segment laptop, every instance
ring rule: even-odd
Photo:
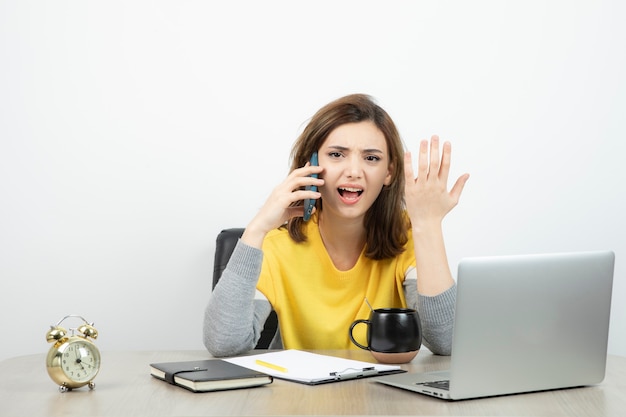
[[[582,252],[465,258],[459,262],[457,280],[457,297],[450,369],[445,371],[420,373],[404,373],[375,378],[376,382],[448,400],[459,400],[600,384],[605,375],[615,253],[611,251]]]

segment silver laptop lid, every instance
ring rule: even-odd
[[[459,263],[457,281],[457,304],[451,362],[450,396],[455,399],[480,397],[595,384],[603,380],[605,373],[614,262],[614,253],[610,251],[473,258],[465,258]]]

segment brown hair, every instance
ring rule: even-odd
[[[404,251],[404,247],[408,240],[407,233],[409,222],[404,212],[404,169],[403,158],[404,150],[400,136],[394,123],[386,111],[376,104],[370,96],[362,94],[353,94],[338,99],[326,105],[316,112],[294,144],[291,152],[292,170],[304,166],[314,152],[318,150],[332,130],[343,124],[371,121],[380,129],[386,140],[390,158],[389,163],[392,170],[392,177],[389,185],[385,186],[365,215],[364,224],[366,231],[366,243],[365,256],[374,259],[393,258]],[[287,227],[291,238],[297,242],[304,242],[307,238],[303,230],[304,220],[300,217],[294,217],[288,222]],[[322,211],[322,201],[318,199],[317,210]],[[295,205],[302,205],[302,200]]]

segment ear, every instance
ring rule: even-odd
[[[391,162],[388,167],[388,171],[383,184],[388,187],[391,183],[393,177],[394,171],[394,166]]]

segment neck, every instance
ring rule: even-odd
[[[365,229],[363,225],[362,219],[349,220],[343,219],[335,219],[321,215],[319,219],[319,231],[324,245],[328,253],[336,268],[340,270],[347,270],[352,268],[358,260],[365,244],[366,238]]]

